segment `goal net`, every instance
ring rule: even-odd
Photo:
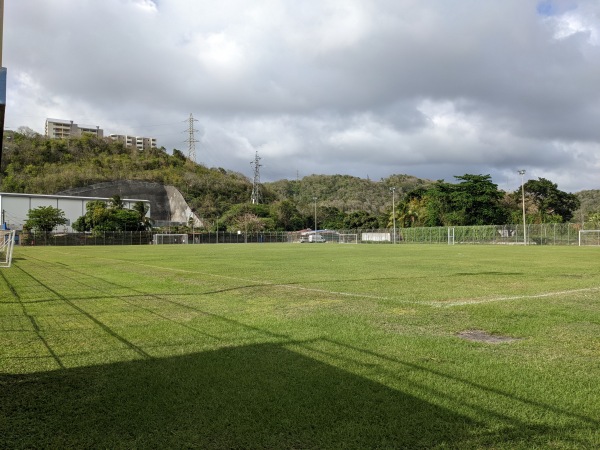
[[[188,244],[188,234],[155,234],[153,237],[153,244]]]
[[[600,230],[579,230],[579,246],[587,246],[589,245],[600,246]]]
[[[11,266],[13,249],[14,248],[15,234],[14,230],[10,231],[0,230],[0,267],[6,268]]]
[[[339,243],[344,244],[357,244],[358,242],[358,235],[356,234],[339,234]]]

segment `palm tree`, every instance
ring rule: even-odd
[[[146,229],[151,228],[152,224],[152,220],[147,216],[148,210],[149,212],[150,206],[146,202],[138,201],[134,203],[132,210],[138,214],[138,219],[142,229]]]
[[[118,210],[124,209],[124,205],[122,200],[120,196],[118,195],[113,195],[110,201],[110,205],[111,209]]]

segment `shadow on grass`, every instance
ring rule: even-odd
[[[0,375],[0,448],[63,448],[67,447],[122,448],[316,448],[431,447],[443,444],[455,446],[466,436],[472,421],[439,407],[272,344],[263,344],[163,359],[139,361],[26,375]]]

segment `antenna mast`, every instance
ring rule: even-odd
[[[194,118],[191,112],[188,121],[188,139],[185,141],[188,145],[188,157],[192,162],[196,162],[196,158],[195,143],[199,141],[195,137],[194,133],[199,130],[194,128],[194,122],[197,122],[198,120]]]
[[[262,166],[259,162],[261,158],[259,156],[256,150],[255,159],[250,164],[254,167],[253,190],[252,189],[251,202],[252,204],[256,204],[260,203],[261,196],[260,191],[260,167]]]

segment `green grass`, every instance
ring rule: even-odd
[[[600,249],[572,247],[239,244],[173,246],[16,248],[12,269],[0,269],[0,448],[524,448],[600,448]],[[470,330],[516,339],[510,342],[492,343],[463,340],[457,333]]]

